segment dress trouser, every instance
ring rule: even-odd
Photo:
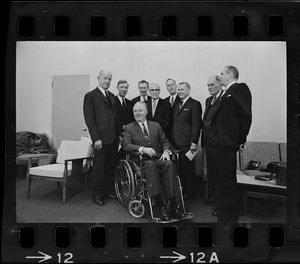
[[[116,140],[112,143],[108,144],[104,144],[101,150],[94,149],[93,175],[93,185],[92,189],[93,195],[98,195],[102,197],[107,197],[112,189],[113,187],[115,170],[118,158],[117,149],[118,144]]]
[[[183,194],[185,194],[192,198],[196,197],[197,185],[196,187],[197,182],[196,175],[196,165],[195,158],[190,161],[186,156],[185,154],[189,151],[190,147],[191,146],[179,146],[181,147],[176,146],[175,149],[179,149],[180,150],[179,157],[179,174],[183,190]]]
[[[150,198],[156,195],[166,193],[169,199],[175,197],[176,199],[180,197],[179,189],[178,186],[178,182],[176,178],[176,173],[172,161],[167,160],[163,161],[158,159],[151,160],[143,160],[143,170],[146,180],[147,192]]]
[[[216,203],[217,208],[222,214],[222,218],[227,219],[237,220],[239,212],[239,197],[238,186],[236,176],[236,165],[237,167],[236,155],[237,151],[236,148],[224,147],[209,147],[209,152],[212,156],[214,167],[213,172],[215,176],[215,187],[214,192]]]

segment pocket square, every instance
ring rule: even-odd
[[[227,96],[227,97],[231,97],[231,94],[230,94],[228,95]]]
[[[184,109],[182,110],[184,111],[188,111],[190,110],[186,108]]]

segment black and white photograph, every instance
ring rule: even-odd
[[[287,169],[287,49],[285,41],[58,41],[16,41],[16,223],[220,223],[286,223]]]

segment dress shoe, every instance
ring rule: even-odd
[[[109,196],[111,198],[116,198],[117,197],[115,193],[110,193]]]
[[[97,196],[96,195],[93,199],[96,204],[100,206],[104,206],[105,202],[104,204],[104,199],[100,198],[102,197]]]
[[[183,211],[180,207],[176,207],[176,208],[171,209],[170,214],[171,218],[176,219],[182,219],[186,218],[186,216]]]
[[[167,211],[166,207],[162,206],[160,210],[160,217],[161,221],[169,221],[171,220]]]
[[[216,217],[220,217],[222,214],[220,211],[216,210],[215,209],[212,213],[212,215]]]

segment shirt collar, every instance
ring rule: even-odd
[[[145,122],[137,122],[141,128],[142,129],[143,129],[143,125],[142,127],[143,123],[148,131],[150,131],[148,129],[147,120],[143,121]]]
[[[148,95],[144,96],[146,97],[140,96],[140,99],[142,102],[144,97],[147,101],[148,99]]]
[[[177,94],[173,95],[170,95],[170,104],[173,96],[174,103],[175,102],[177,95]]]
[[[191,96],[190,95],[188,96],[183,100],[182,101],[183,103],[181,104],[185,104],[185,103]]]
[[[125,99],[125,97],[123,98],[118,94],[117,96],[119,100],[121,103],[122,105],[123,101],[121,100]]]
[[[101,92],[102,92],[105,97],[106,97],[105,90],[106,89],[104,89],[99,86],[98,87]]]

